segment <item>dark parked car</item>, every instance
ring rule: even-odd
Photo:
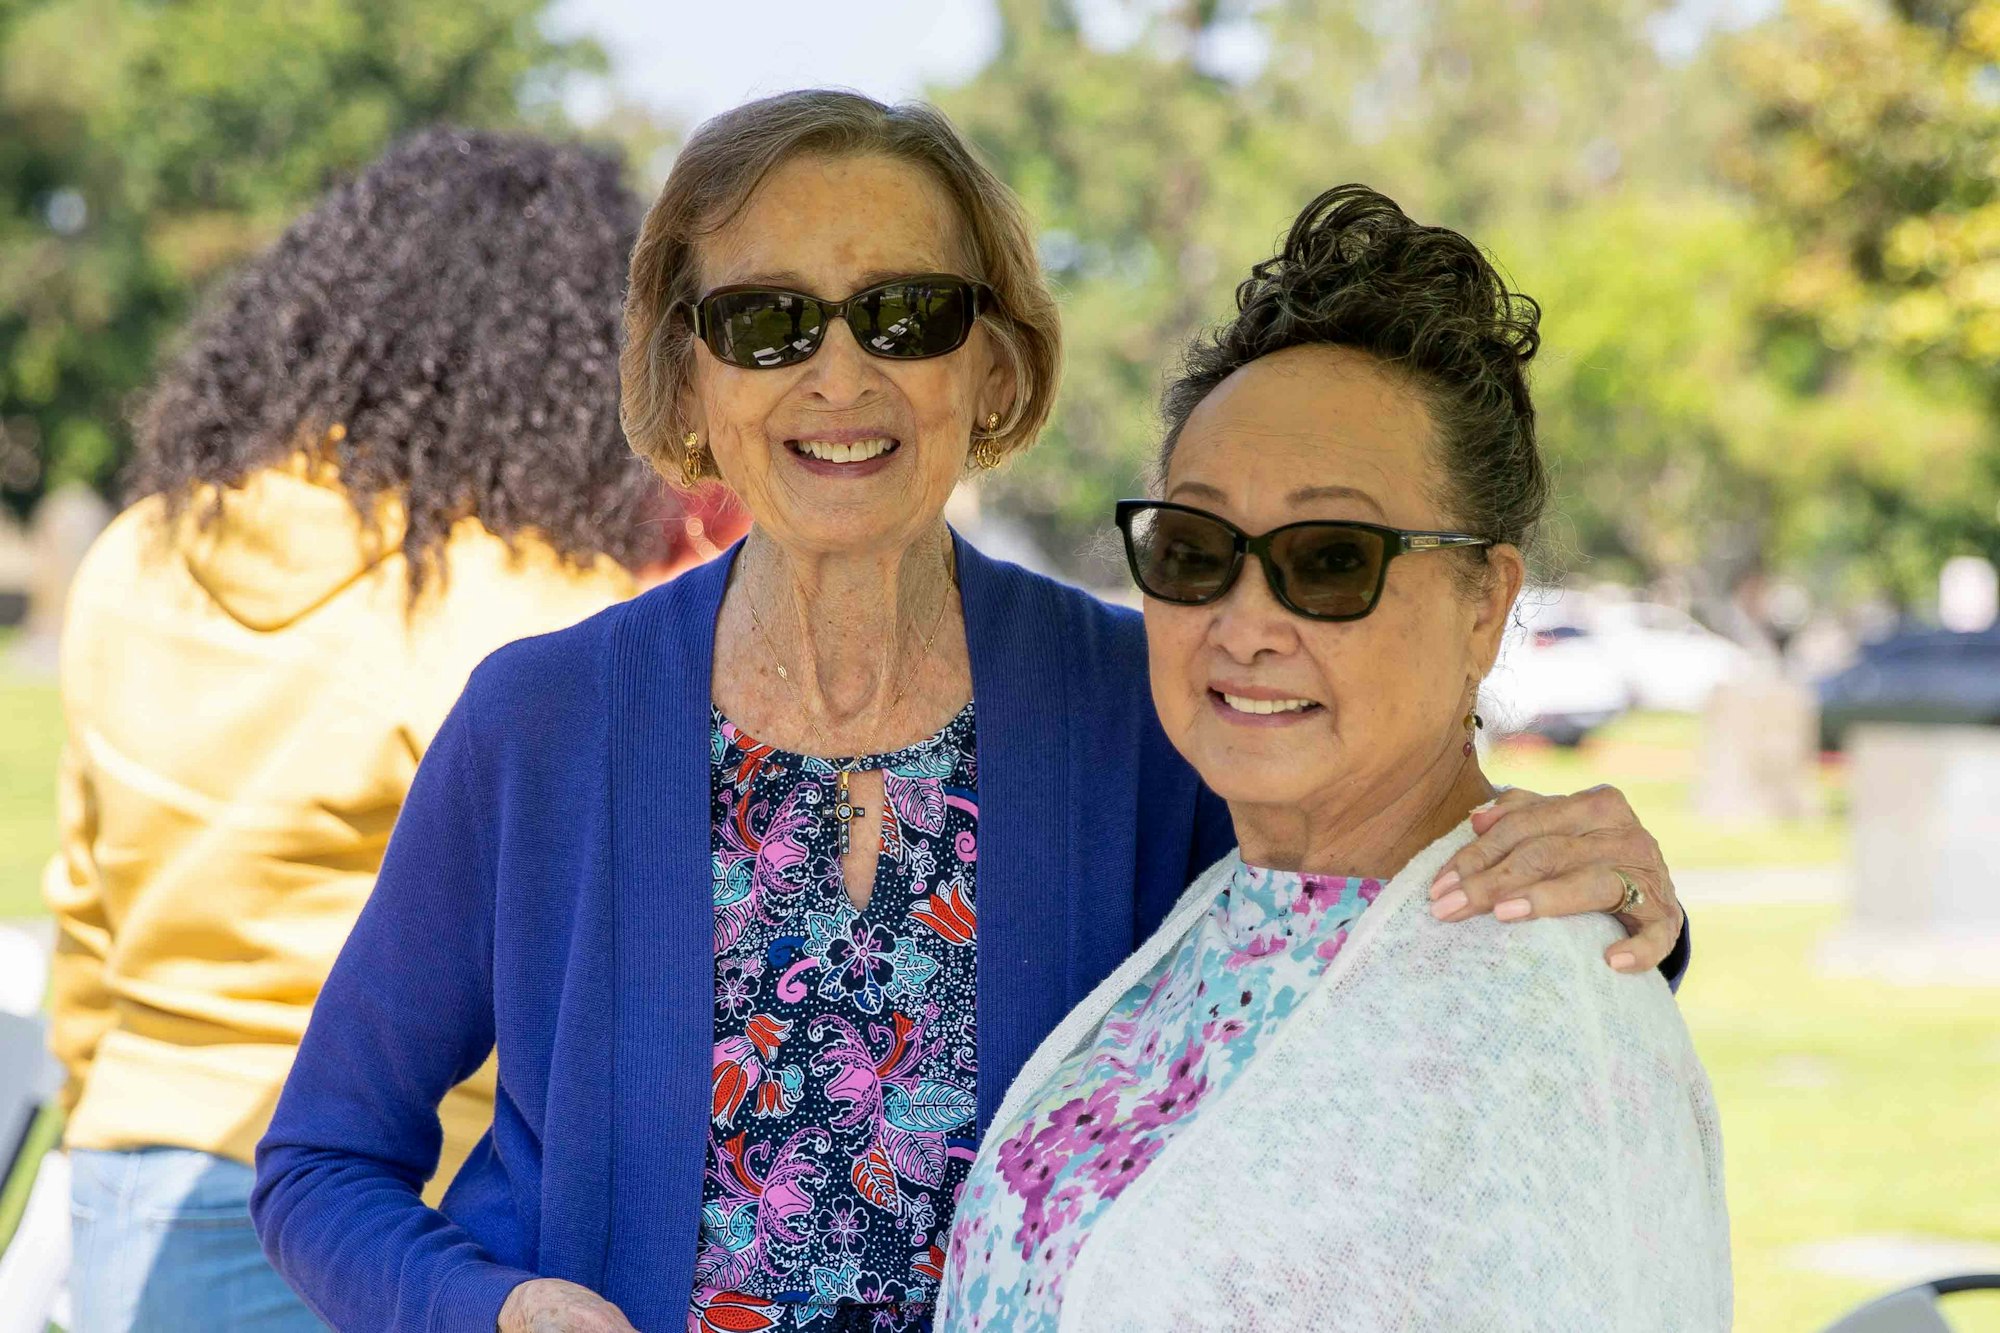
[[[2000,627],[1976,633],[1930,630],[1905,632],[1864,648],[1856,664],[1822,682],[1818,688],[1822,747],[1841,749],[1848,729],[1857,722],[1963,723],[2000,725]]]

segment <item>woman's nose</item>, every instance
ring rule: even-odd
[[[820,346],[808,363],[800,386],[833,407],[850,406],[862,399],[879,384],[880,370],[872,363],[876,360],[863,350],[845,318],[833,318],[829,322]]]
[[[1264,652],[1284,653],[1293,650],[1298,644],[1296,618],[1275,600],[1261,561],[1247,558],[1235,584],[1221,600],[1211,604],[1210,642],[1234,660],[1247,664]]]

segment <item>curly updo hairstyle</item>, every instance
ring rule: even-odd
[[[662,550],[660,484],[626,447],[619,425],[618,342],[627,262],[641,209],[610,154],[525,137],[433,129],[400,142],[353,180],[332,190],[219,292],[188,332],[183,349],[143,403],[135,422],[136,452],[125,479],[131,500],[159,494],[179,514],[209,486],[228,489],[302,451],[335,466],[350,502],[371,527],[383,498],[402,503],[412,600],[439,565],[452,524],[469,516],[506,541],[532,532],[578,565],[603,555],[634,568]]]
[[[1527,368],[1539,345],[1539,305],[1511,289],[1481,249],[1455,230],[1415,223],[1388,197],[1359,184],[1344,184],[1322,193],[1301,211],[1278,255],[1257,265],[1236,291],[1237,316],[1194,341],[1163,393],[1164,438],[1157,465],[1162,478],[1192,411],[1231,373],[1261,358],[1302,344],[1340,346],[1367,353],[1404,376],[1420,395],[1435,428],[1434,443],[1444,482],[1437,502],[1464,531],[1527,550],[1548,499],[1549,481],[1537,444]]]

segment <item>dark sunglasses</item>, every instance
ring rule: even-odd
[[[996,295],[987,285],[947,274],[929,274],[894,278],[858,291],[838,303],[778,287],[739,285],[716,288],[692,303],[677,302],[669,313],[684,312],[696,334],[719,360],[744,369],[777,368],[799,364],[818,352],[832,318],[844,318],[862,349],[878,357],[905,360],[927,359],[954,352],[966,342],[979,315],[998,307]]]
[[[1410,531],[1357,522],[1309,521],[1288,524],[1253,537],[1225,519],[1201,509],[1175,503],[1127,499],[1117,502],[1116,515],[1134,581],[1147,596],[1178,605],[1204,605],[1223,598],[1237,582],[1246,554],[1258,557],[1275,600],[1294,614],[1316,621],[1352,621],[1368,616],[1380,599],[1390,559],[1406,553],[1491,545],[1490,540],[1462,533]]]

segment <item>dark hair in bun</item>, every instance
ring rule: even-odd
[[[1236,292],[1236,318],[1196,339],[1162,397],[1165,434],[1159,458],[1162,476],[1190,414],[1224,378],[1253,361],[1299,345],[1327,345],[1357,349],[1400,371],[1416,387],[1436,427],[1438,457],[1446,482],[1440,501],[1462,528],[1496,542],[1526,547],[1548,499],[1549,481],[1538,449],[1526,368],[1539,346],[1539,305],[1510,288],[1487,256],[1461,233],[1412,221],[1393,200],[1360,184],[1345,184],[1322,193],[1302,210],[1278,255],[1256,265]]]

